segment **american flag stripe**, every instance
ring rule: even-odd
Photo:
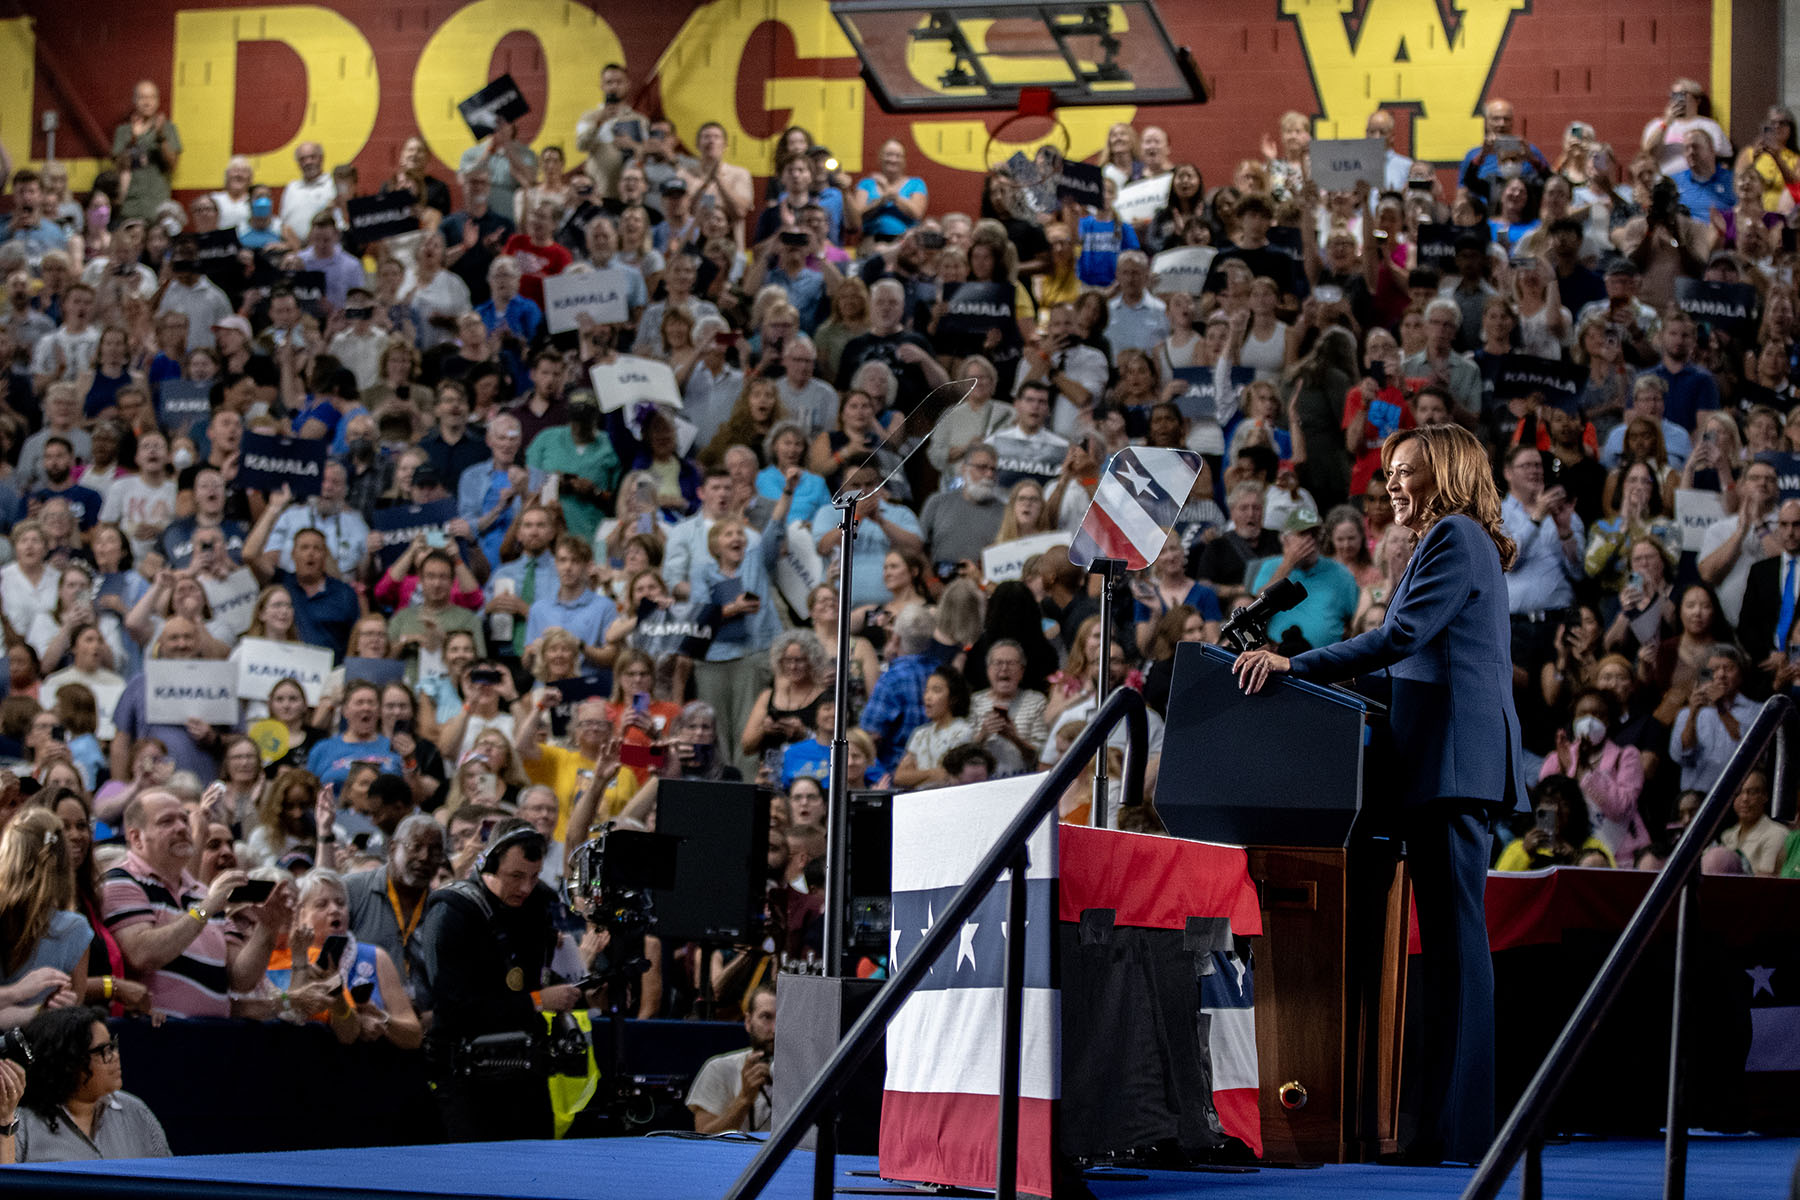
[[[881,1173],[884,1178],[922,1178],[916,1175],[896,1175],[890,1168],[889,1147],[918,1148],[916,1162],[929,1153],[930,1182],[989,1192],[993,1190],[997,1157],[998,1096],[969,1093],[912,1093],[889,1091],[884,1094],[880,1125]],[[1021,1192],[1048,1197],[1052,1192],[1051,1155],[1054,1101],[1022,1097],[1020,1101],[1020,1147],[1018,1184]]]
[[[890,1024],[887,1039],[936,1046],[933,1056],[916,1055],[890,1060],[885,1088],[888,1092],[997,1093],[1004,991],[997,987],[917,992]],[[1060,994],[1050,989],[1026,988],[1023,994],[1023,1026],[1020,1095],[1049,1101],[1060,1096]]]

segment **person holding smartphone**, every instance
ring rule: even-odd
[[[1593,836],[1588,806],[1575,779],[1561,772],[1548,775],[1535,790],[1531,825],[1500,853],[1495,869],[1501,871],[1535,870],[1557,865],[1581,865],[1588,854],[1597,854],[1603,860],[1596,865],[1615,866],[1612,855],[1603,841]],[[1545,762],[1547,771],[1556,760],[1554,756]]]
[[[1684,140],[1689,131],[1701,131],[1710,139],[1717,153],[1722,156],[1729,154],[1730,143],[1723,129],[1713,117],[1711,101],[1702,84],[1689,78],[1679,78],[1671,84],[1667,102],[1661,114],[1647,122],[1642,132],[1640,146],[1643,152],[1654,156],[1663,174],[1671,176],[1685,168]]]

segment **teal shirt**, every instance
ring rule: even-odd
[[[615,490],[620,474],[620,463],[610,443],[602,435],[586,445],[577,445],[566,425],[543,429],[533,440],[526,454],[526,462],[529,467],[545,472],[571,475],[590,481],[603,493]],[[570,533],[584,540],[591,541],[604,514],[597,505],[563,490],[559,495],[565,522]]]
[[[1307,598],[1294,608],[1273,618],[1269,625],[1270,643],[1279,643],[1288,629],[1298,626],[1301,635],[1315,649],[1343,640],[1358,603],[1359,590],[1352,574],[1339,563],[1321,556],[1310,568],[1291,570],[1287,576],[1306,587]],[[1280,562],[1277,556],[1265,560],[1254,581],[1252,591],[1259,593],[1267,586]]]

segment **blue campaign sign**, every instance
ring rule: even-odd
[[[378,561],[385,567],[391,565],[405,550],[413,538],[422,534],[431,542],[435,533],[444,539],[439,545],[447,543],[446,526],[457,517],[456,500],[449,497],[423,505],[406,505],[374,510],[370,522],[373,529],[381,534],[383,542]]]
[[[244,489],[272,493],[285,484],[296,499],[319,494],[323,468],[328,456],[329,442],[319,439],[304,439],[278,435],[264,435],[245,432],[242,437],[236,486]]]
[[[1185,381],[1189,390],[1176,397],[1175,402],[1182,414],[1190,420],[1220,421],[1221,398],[1217,393],[1214,367],[1176,367],[1172,373],[1175,378]],[[1232,367],[1229,376],[1230,397],[1235,407],[1235,395],[1256,377],[1254,368]]]
[[[157,388],[158,424],[165,429],[186,431],[198,423],[209,420],[212,413],[211,398],[212,384],[208,382],[177,379],[161,381]]]
[[[344,674],[346,682],[366,680],[379,686],[403,681],[405,664],[398,659],[347,657],[344,661]]]

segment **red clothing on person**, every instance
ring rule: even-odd
[[[1358,420],[1362,423],[1363,449],[1354,459],[1350,489],[1350,496],[1360,496],[1365,493],[1371,479],[1381,464],[1381,446],[1386,436],[1399,429],[1411,429],[1417,425],[1406,397],[1398,386],[1390,385],[1378,391],[1373,404],[1391,406],[1398,413],[1389,413],[1385,408],[1377,411],[1384,419],[1379,422],[1371,418],[1370,407],[1365,401],[1360,383],[1348,391],[1344,404],[1343,428],[1349,431]]]
[[[410,602],[419,582],[417,574],[408,575],[396,583],[388,572],[383,572],[374,588],[373,597],[377,605],[396,611],[405,608]],[[480,588],[466,592],[453,580],[449,603],[477,612],[481,611],[485,600]]]
[[[554,243],[546,245],[534,242],[522,232],[510,238],[505,244],[503,253],[517,260],[522,275],[520,294],[538,305],[541,309],[546,308],[543,287],[543,279],[558,274],[572,264],[572,256],[567,249]]]

